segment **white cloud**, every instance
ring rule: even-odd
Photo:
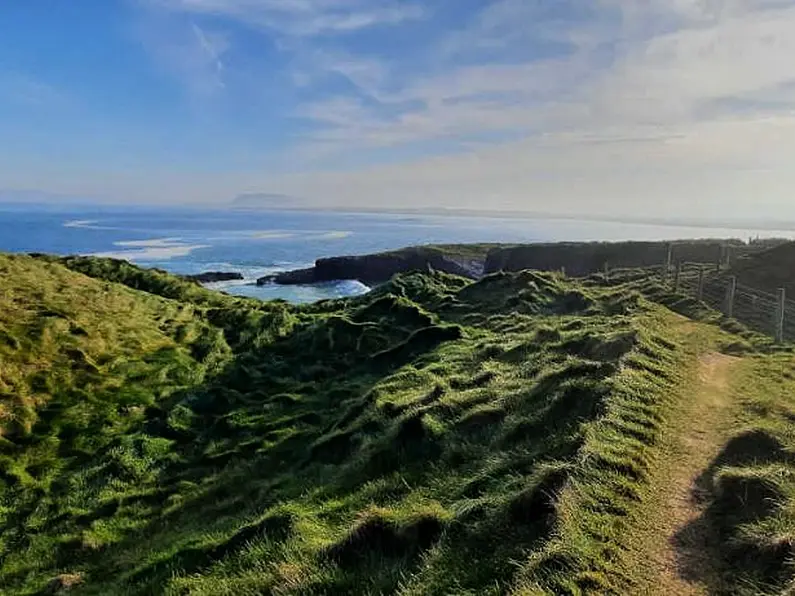
[[[452,136],[460,132],[538,129],[540,124],[545,132],[563,129],[599,128],[606,125],[627,127],[671,124],[719,117],[728,108],[720,103],[733,100],[760,103],[775,99],[778,105],[791,99],[795,81],[791,58],[795,53],[795,7],[757,3],[730,3],[720,12],[711,3],[681,0],[673,4],[668,16],[681,22],[678,29],[646,37],[637,38],[660,13],[661,7],[641,10],[638,3],[628,2],[610,28],[603,19],[597,25],[574,23],[559,37],[573,40],[572,49],[561,56],[512,64],[492,63],[466,67],[451,66],[442,73],[410,78],[399,92],[370,91],[386,108],[380,111],[350,98],[335,97],[303,106],[299,112],[325,125],[336,124],[338,138],[348,144],[356,140],[375,145]],[[471,46],[509,25],[515,0],[506,0],[489,6],[477,27],[452,36],[457,45]],[[705,24],[706,16],[717,12],[730,14]],[[514,17],[512,29],[521,29],[526,22]],[[330,131],[322,128],[318,137],[328,140]],[[407,113],[400,107],[410,103],[415,108]],[[450,36],[441,43],[449,49]]]
[[[333,33],[345,33],[379,25],[387,25],[420,18],[426,13],[421,4],[393,1],[374,2],[365,0],[142,0],[150,5],[178,13],[213,15],[222,17],[255,27],[262,27],[282,34],[305,36]]]
[[[448,69],[406,77],[399,91],[374,90],[379,107],[352,97],[336,97],[303,106],[300,113],[320,125],[308,142],[321,145],[324,160],[334,149],[342,156],[354,151],[459,138],[463,152],[433,159],[407,159],[397,164],[283,179],[284,189],[331,202],[398,204],[547,209],[561,211],[726,214],[795,213],[790,196],[795,180],[790,156],[795,154],[795,35],[795,1],[602,0],[598,14],[565,22],[558,19],[548,38],[570,43],[567,51],[551,57],[507,64],[499,59],[474,66],[448,65]],[[506,49],[524,37],[528,15],[539,3],[505,0],[490,4],[473,26],[438,41],[450,57],[474,47]],[[496,134],[491,147],[471,146],[470,136]],[[501,139],[505,132],[514,132],[522,139]]]
[[[703,112],[711,103],[730,98],[763,100],[768,93],[780,91],[780,86],[795,82],[795,70],[792,66],[791,56],[795,55],[795,38],[792,33],[795,22],[795,4],[787,7],[757,10],[719,19],[710,25],[688,28],[657,36],[636,45],[615,66],[602,81],[601,96],[610,95],[618,100],[613,109],[626,121],[628,109],[630,117],[661,120],[671,119],[718,117],[718,113]]]
[[[290,66],[292,78],[295,85],[300,88],[312,87],[322,83],[330,77],[340,77],[344,79],[362,94],[377,97],[388,78],[388,67],[381,61],[370,56],[357,55],[336,49],[288,47],[293,55]]]
[[[175,40],[166,35],[161,61],[190,81],[201,80],[215,90],[232,67],[228,49],[235,41],[232,29],[241,25],[278,43],[291,71],[297,105],[278,117],[303,119],[305,131],[293,147],[279,147],[283,162],[253,171],[180,178],[177,173],[159,172],[158,189],[203,200],[218,199],[245,191],[280,192],[312,198],[320,204],[474,207],[598,213],[681,215],[737,214],[795,216],[790,194],[795,185],[795,170],[790,163],[795,152],[795,0],[560,0],[493,0],[453,31],[435,13],[441,6],[456,7],[455,0],[423,3],[364,0],[139,0],[159,13],[197,24]],[[350,33],[384,26],[384,32],[416,26],[424,18],[416,45],[384,48],[346,42]],[[298,174],[283,174],[286,163]]]
[[[765,215],[792,216],[791,199],[792,176],[788,174],[788,163],[795,136],[795,116],[768,120],[724,122],[670,127],[663,131],[634,129],[629,137],[620,129],[601,133],[558,133],[478,150],[480,151],[373,168],[356,172],[331,172],[282,179],[280,187],[311,196],[326,205],[343,200],[350,205],[437,206],[495,209],[522,209],[562,213],[602,215],[733,216],[755,217]],[[752,150],[764,146],[765,152]]]
[[[226,57],[242,27],[260,36],[289,63],[285,66],[273,61],[262,63],[273,70],[287,69],[287,79],[298,88],[308,88],[334,75],[347,79],[354,86],[374,90],[383,82],[384,67],[379,60],[349,52],[336,42],[348,35],[375,28],[396,26],[424,18],[429,12],[420,4],[400,0],[286,0],[128,0],[141,9],[138,36],[158,64],[171,71],[193,91],[207,92],[224,86],[224,74],[250,79],[261,75],[260,56],[236,54],[244,66],[238,70]],[[265,72],[266,76],[282,76],[281,72]]]
[[[220,77],[224,69],[224,64],[222,60],[223,53],[229,48],[228,43],[225,37],[217,35],[210,36],[204,30],[194,23],[191,23],[191,28],[201,49],[204,53],[207,59],[214,68],[217,75],[219,84],[223,84]]]
[[[138,24],[136,35],[145,49],[159,68],[177,78],[193,95],[206,96],[213,94],[224,88],[225,56],[231,45],[228,35],[219,31],[207,29],[192,21],[180,22],[159,18],[155,15],[149,15]]]

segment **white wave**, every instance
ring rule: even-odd
[[[229,280],[225,280],[221,281],[204,283],[203,285],[209,289],[222,290],[238,286],[243,286],[255,284],[258,279],[264,276],[279,272],[275,268],[263,267],[253,268],[251,267],[243,268],[231,266],[228,270],[238,272],[243,275],[243,279]]]
[[[172,238],[149,239],[145,240],[138,240],[120,241],[114,242],[114,246],[137,248],[159,248],[161,247],[166,248],[176,246],[180,246],[184,244],[181,238]]]
[[[63,223],[63,227],[70,228],[90,228],[94,226],[99,221],[95,220],[71,220]]]
[[[234,271],[241,273],[244,277],[238,280],[227,280],[215,282],[210,282],[202,284],[209,289],[220,290],[225,290],[241,286],[246,286],[255,285],[257,280],[265,276],[271,275],[286,271],[311,267],[313,263],[280,262],[273,266],[245,266],[243,267],[230,264],[228,267],[216,267],[214,269]],[[204,264],[201,270],[210,270],[214,268],[208,264]]]
[[[325,299],[336,299],[365,294],[371,289],[357,281],[347,281],[329,282],[316,284],[283,286],[275,284],[267,284],[262,286],[250,285],[230,286],[227,291],[231,294],[266,300],[281,298],[293,303],[310,303]]]
[[[254,239],[263,240],[286,239],[295,237],[297,235],[295,233],[286,231],[278,230],[266,230],[260,231],[252,232],[248,234],[249,237]]]
[[[123,230],[124,228],[109,226],[99,225],[99,220],[71,220],[63,223],[61,227],[70,228],[75,228],[97,230]]]
[[[242,286],[256,285],[256,278],[252,279],[248,277],[243,279],[235,280],[228,280],[213,282],[207,282],[202,284],[206,289],[218,290],[222,291],[231,288]]]
[[[355,296],[368,293],[371,289],[370,287],[356,280],[341,280],[333,283],[336,289],[341,296]]]
[[[317,238],[324,239],[344,239],[350,237],[354,233],[350,231],[330,231],[322,234]]]
[[[196,250],[210,247],[210,245],[202,244],[186,244],[179,238],[162,238],[160,239],[121,241],[114,242],[114,246],[129,248],[131,250],[112,251],[95,253],[91,256],[121,259],[131,261],[162,261],[185,256]]]
[[[323,239],[344,239],[349,237],[354,233],[350,231],[338,231],[334,230],[328,231],[304,230],[280,230],[264,230],[248,231],[244,233],[246,238],[258,240],[270,240],[287,239],[299,237],[305,237],[312,240]]]

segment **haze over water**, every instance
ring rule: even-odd
[[[250,285],[257,277],[278,271],[310,266],[319,257],[370,253],[418,244],[495,242],[518,243],[550,241],[639,240],[716,237],[793,236],[791,231],[686,227],[570,220],[332,212],[211,210],[188,208],[61,207],[53,206],[34,208],[18,204],[0,204],[0,251],[98,255],[129,260],[143,266],[157,267],[176,273],[188,274],[211,270],[239,271],[246,277],[245,281],[216,284],[212,287],[236,294],[266,299],[281,298],[299,303],[360,293],[368,288],[350,281],[311,286]]]

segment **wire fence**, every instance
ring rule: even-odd
[[[719,273],[713,268],[698,263],[681,263],[674,267],[663,267],[659,270],[667,282],[672,285],[674,290],[691,296],[702,301],[709,306],[741,322],[750,328],[771,336],[778,342],[791,341],[795,340],[795,301],[787,299],[783,288],[773,293],[738,283],[736,277]]]

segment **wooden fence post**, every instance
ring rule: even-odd
[[[704,265],[701,265],[699,269],[698,290],[698,300],[703,302],[704,292],[705,270]]]
[[[680,291],[681,276],[682,270],[682,261],[677,261],[674,280],[674,292],[677,293]]]
[[[726,317],[732,318],[733,316],[734,303],[735,299],[737,281],[735,276],[731,276],[729,279],[729,284],[727,290],[725,310]]]
[[[667,282],[669,278],[672,265],[673,255],[673,244],[669,243],[667,246],[667,254],[664,272],[663,278]]]
[[[776,316],[776,325],[775,336],[776,342],[780,344],[784,342],[784,324],[785,318],[786,296],[786,292],[785,288],[778,288],[778,302]]]

